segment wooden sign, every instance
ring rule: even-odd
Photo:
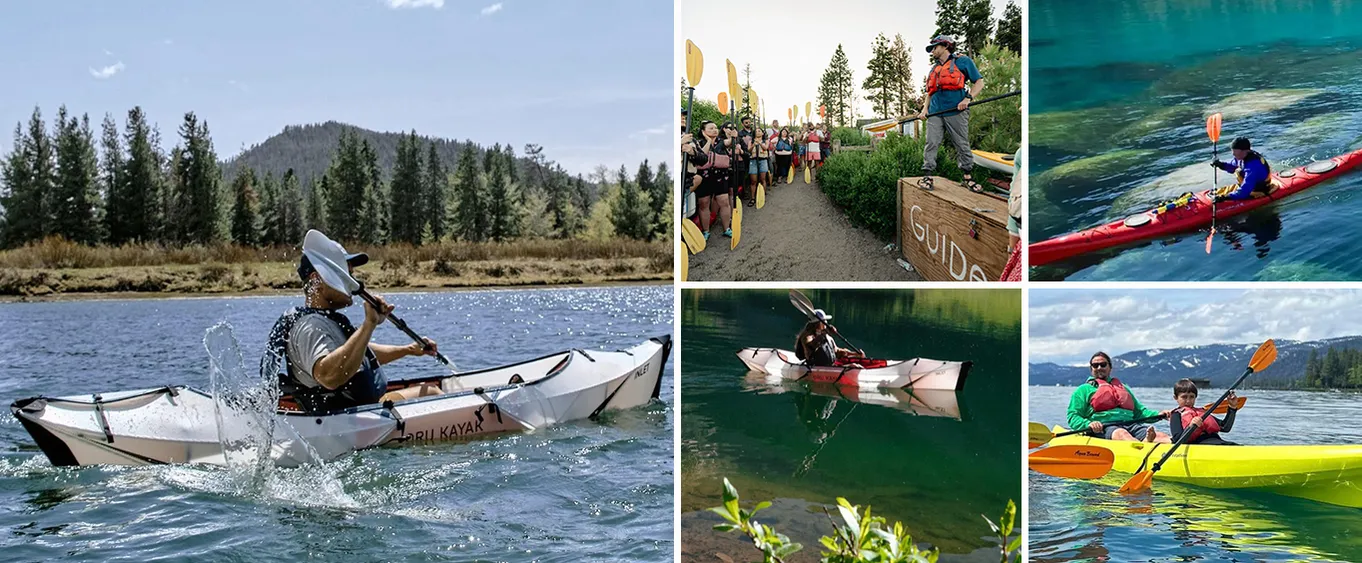
[[[898,185],[900,247],[904,257],[927,281],[999,281],[1007,260],[1007,201],[992,196],[974,193],[956,183],[940,177],[934,177],[934,189],[930,192],[917,186],[919,178],[900,178]]]

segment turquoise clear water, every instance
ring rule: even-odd
[[[804,318],[791,305],[786,290],[685,290],[682,294],[682,432],[681,437],[683,558],[694,552],[696,561],[713,561],[713,550],[702,548],[722,535],[708,528],[718,518],[702,510],[720,505],[723,478],[733,482],[747,506],[762,500],[778,501],[759,518],[807,546],[802,561],[817,560],[819,536],[832,532],[819,507],[835,504],[838,495],[906,526],[916,540],[941,547],[944,561],[997,560],[996,542],[981,515],[997,520],[1010,498],[1020,504],[1020,293],[1012,290],[804,290],[813,303],[832,314],[838,330],[873,357],[973,360],[964,391],[928,401],[938,413],[849,400],[845,390],[789,385],[749,372],[734,353],[745,347],[789,347]],[[738,544],[728,555],[747,561],[757,553]],[[940,415],[950,408],[958,406],[961,419]]]
[[[251,476],[220,468],[189,466],[54,468],[7,410],[0,419],[0,561],[109,561],[113,560],[254,561],[342,560],[369,561],[667,561],[673,560],[674,474],[673,363],[669,360],[664,372],[660,403],[606,414],[600,422],[584,421],[471,442],[366,450],[320,467],[271,471]],[[149,299],[0,305],[0,397],[7,402],[42,394],[65,395],[182,383],[210,389],[204,333],[222,320],[230,324],[249,368],[254,368],[269,328],[280,313],[302,299],[289,297],[217,299]],[[393,294],[389,299],[412,328],[440,342],[442,351],[464,370],[504,364],[570,348],[616,350],[672,331],[673,289],[669,286]],[[390,365],[390,378],[446,374],[432,358],[408,358]],[[390,326],[380,326],[375,341],[401,344],[406,337]],[[356,321],[363,312],[352,306],[346,313]]]
[[[1029,560],[1033,562],[1183,562],[1187,561],[1318,562],[1362,562],[1362,511],[1274,494],[1224,491],[1161,481],[1156,476],[1151,494],[1126,496],[1115,492],[1131,475],[1114,472],[1099,480],[1070,480],[1029,472]],[[1358,394],[1338,393],[1252,390],[1239,393],[1249,399],[1226,439],[1243,444],[1362,444],[1362,431],[1349,424],[1320,427],[1319,420],[1355,420],[1359,415]],[[1029,387],[1029,419],[1049,425],[1063,425],[1069,397],[1074,387]],[[1150,408],[1165,409],[1174,407],[1170,389],[1136,388],[1132,392]],[[1213,401],[1223,390],[1203,391],[1205,402]],[[1168,432],[1167,422],[1159,422],[1159,429]]]
[[[1240,135],[1250,138],[1278,171],[1362,148],[1362,42],[1362,3],[1351,2],[1148,1],[1128,2],[1040,1],[1030,5],[1030,240],[1034,242],[1108,222],[1183,193],[1208,189],[1216,179],[1207,163],[1214,153],[1205,131],[1205,118],[1214,108],[1225,115],[1218,155],[1228,159],[1228,143]],[[1362,280],[1362,263],[1352,259],[1361,244],[1351,234],[1361,203],[1362,172],[1356,171],[1259,210],[1218,222],[1212,254],[1204,253],[1207,229],[1078,257],[1033,269],[1032,280]],[[1220,173],[1220,185],[1230,181]]]

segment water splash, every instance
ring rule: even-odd
[[[271,454],[273,439],[276,428],[274,413],[278,399],[277,386],[270,382],[268,386],[260,378],[247,375],[239,345],[230,324],[224,321],[207,330],[203,342],[210,359],[210,391],[214,400],[215,416],[224,464],[233,473],[246,478],[244,482],[253,490],[259,490],[273,464]]]

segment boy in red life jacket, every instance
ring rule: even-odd
[[[1185,431],[1193,432],[1185,444],[1218,445],[1237,445],[1221,438],[1219,433],[1231,431],[1235,418],[1236,408],[1230,407],[1224,419],[1220,420],[1209,414],[1205,409],[1196,406],[1198,390],[1195,384],[1189,379],[1182,379],[1174,385],[1174,396],[1180,406],[1173,410],[1169,420],[1171,435],[1176,439]],[[1226,401],[1231,401],[1236,397],[1231,391]]]
[[[1153,417],[1167,417],[1170,411],[1156,411],[1143,406],[1120,380],[1111,377],[1112,366],[1110,357],[1104,352],[1098,352],[1090,358],[1091,377],[1072,394],[1067,413],[1069,428],[1074,429],[1086,428],[1093,434],[1112,440],[1137,441],[1171,443],[1171,438],[1166,434],[1160,433],[1150,424],[1135,421]]]

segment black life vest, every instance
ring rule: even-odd
[[[809,356],[805,362],[813,366],[830,366],[834,365],[837,359],[836,352],[836,348],[832,340],[829,336],[823,335],[823,342],[819,345],[810,347],[809,352]]]
[[[276,377],[281,395],[291,395],[307,413],[323,413],[360,405],[376,403],[386,390],[387,382],[376,357],[366,345],[364,358],[359,372],[338,389],[329,390],[322,386],[308,387],[298,381],[287,358],[288,338],[294,326],[303,316],[311,314],[321,315],[339,326],[347,339],[356,331],[346,316],[335,310],[304,307],[294,307],[278,319],[270,332],[267,349],[260,366],[262,379]]]

